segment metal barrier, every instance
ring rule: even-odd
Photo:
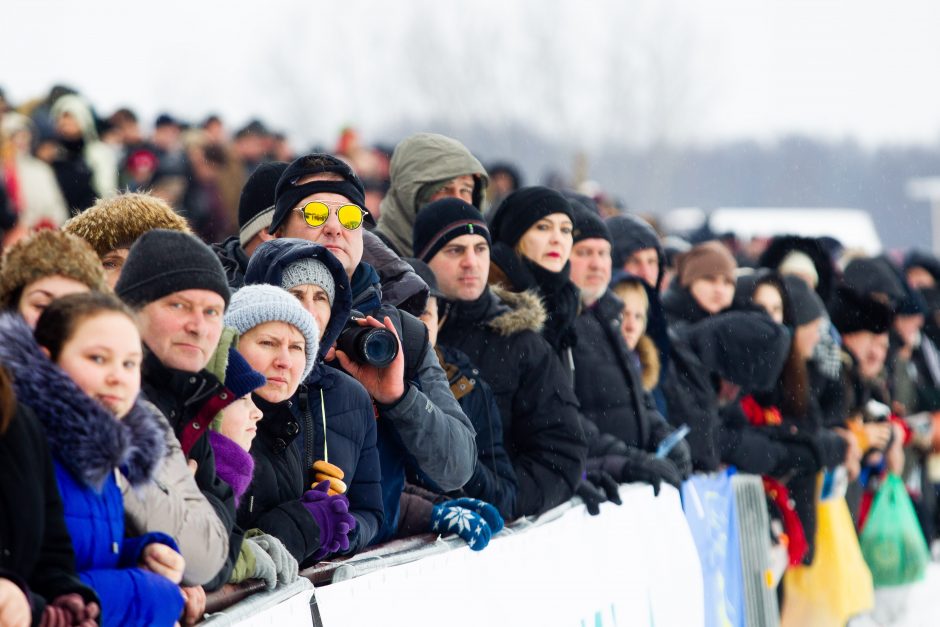
[[[780,618],[776,592],[768,576],[771,570],[770,555],[769,518],[763,484],[760,476],[736,474],[732,478],[737,508],[745,598],[745,618],[747,627],[779,627]]]

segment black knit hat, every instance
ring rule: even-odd
[[[548,187],[534,186],[522,188],[511,193],[504,199],[491,217],[490,224],[493,239],[514,247],[529,228],[541,219],[551,214],[562,213],[574,220],[573,209],[570,202],[560,193]]]
[[[890,329],[893,321],[893,313],[890,306],[869,296],[860,294],[845,286],[839,286],[830,306],[830,315],[833,324],[840,333],[845,334],[862,331],[869,331],[876,334],[885,333]]]
[[[782,279],[786,290],[786,300],[788,305],[785,322],[794,327],[805,325],[824,316],[826,312],[824,304],[816,292],[802,279],[794,275],[784,275]]]
[[[269,226],[269,221],[274,209],[275,191],[278,180],[289,165],[285,162],[270,162],[260,164],[252,173],[247,180],[241,192],[238,211],[238,223],[243,244],[253,237],[259,232]]]
[[[227,307],[231,295],[223,268],[211,248],[192,235],[170,230],[156,229],[142,235],[131,248],[114,292],[133,308],[139,308],[170,294],[190,289],[204,289],[218,293],[224,300]]]
[[[413,230],[413,244],[415,257],[426,262],[430,261],[440,249],[450,241],[460,236],[470,234],[481,235],[490,245],[492,241],[490,232],[482,215],[475,207],[457,198],[445,198],[429,204],[419,211]]]
[[[361,181],[347,163],[328,154],[315,153],[300,157],[292,162],[282,174],[275,188],[275,210],[268,233],[273,234],[285,222],[293,208],[304,198],[318,192],[336,193],[345,197],[351,202],[365,209],[364,187]],[[314,181],[298,185],[300,178],[321,173],[333,173],[342,177],[341,181]],[[374,218],[368,213],[365,219],[374,225]]]
[[[662,247],[657,233],[647,222],[638,217],[631,215],[618,215],[606,219],[606,225],[611,235],[613,246],[613,266],[620,269],[636,251],[651,248],[656,249],[662,261]]]
[[[609,230],[599,215],[579,205],[572,203],[574,211],[573,223],[574,225],[573,236],[573,240],[575,244],[583,240],[590,239],[602,239],[606,240],[612,244],[612,239]]]

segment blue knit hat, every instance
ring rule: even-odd
[[[260,373],[253,369],[250,365],[234,346],[230,346],[228,352],[228,360],[225,375],[224,385],[236,398],[240,398],[266,384],[266,378]]]
[[[236,328],[242,336],[254,327],[267,322],[278,321],[292,325],[304,335],[306,364],[302,379],[307,378],[313,367],[319,348],[319,328],[313,316],[303,308],[297,299],[287,291],[275,286],[263,284],[244,286],[233,295],[225,316],[225,325]]]

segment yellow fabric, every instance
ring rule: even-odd
[[[843,497],[818,502],[815,556],[812,565],[790,568],[785,575],[784,584],[785,596],[780,627],[843,627],[851,617],[871,609],[875,603],[872,576],[864,560],[849,510]]]

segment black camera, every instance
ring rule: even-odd
[[[338,338],[336,343],[337,349],[341,350],[351,359],[361,364],[367,364],[379,368],[384,368],[391,364],[397,356],[399,351],[399,344],[395,335],[387,329],[368,326],[359,326],[356,321],[366,317],[354,310],[351,316]]]

